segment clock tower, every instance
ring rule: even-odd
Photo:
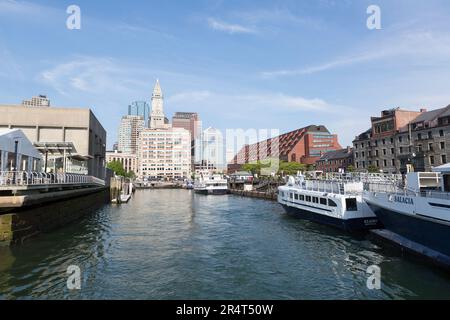
[[[156,82],[153,92],[151,100],[152,108],[150,118],[150,128],[164,128],[165,126],[165,120],[163,106],[163,96],[159,81],[159,78]]]

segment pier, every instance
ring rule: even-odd
[[[91,176],[72,174],[60,174],[19,171],[0,172],[0,245],[20,244],[26,240],[43,232],[47,232],[77,219],[92,208],[104,203],[107,198],[107,187],[104,180]]]

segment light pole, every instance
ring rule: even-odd
[[[13,184],[16,184],[16,177],[17,165],[18,149],[18,145],[19,141],[17,139],[13,142],[15,143],[14,152],[14,159],[13,176]]]

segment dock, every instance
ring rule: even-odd
[[[32,237],[64,225],[79,218],[91,210],[107,202],[108,190],[104,180],[91,176],[72,174],[58,174],[27,172],[0,172],[0,245],[19,244]]]

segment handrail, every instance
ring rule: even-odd
[[[17,171],[0,171],[0,186],[14,186],[47,185],[63,185],[84,184],[105,185],[105,181],[96,177],[86,175],[65,173],[49,173],[39,172]]]

